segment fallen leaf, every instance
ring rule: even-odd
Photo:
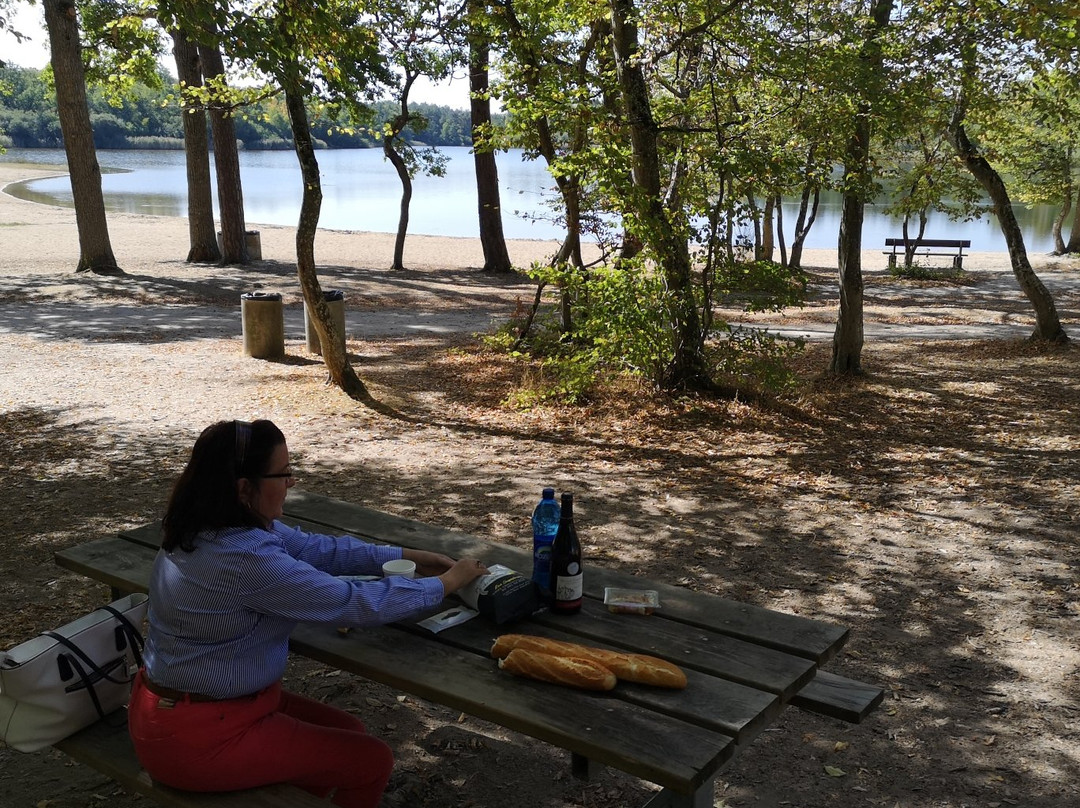
[[[846,772],[839,768],[832,766],[826,765],[823,770],[829,775],[833,777],[841,777],[846,776]]]

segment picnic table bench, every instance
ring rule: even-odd
[[[971,240],[947,239],[919,239],[885,238],[885,246],[892,249],[882,253],[888,256],[888,265],[890,270],[895,269],[898,255],[905,257],[906,266],[909,246],[913,251],[913,256],[952,256],[952,267],[957,270],[962,269],[963,255],[963,250],[971,246]]]
[[[591,566],[585,578],[585,603],[579,615],[565,616],[542,611],[523,623],[499,627],[481,617],[434,634],[416,624],[421,618],[344,634],[329,626],[302,623],[289,638],[293,652],[569,750],[574,774],[587,777],[591,764],[609,765],[662,787],[647,807],[704,808],[713,804],[713,778],[724,764],[791,705],[851,722],[861,721],[883,698],[882,689],[821,670],[847,640],[848,630],[837,625],[767,609]],[[516,678],[499,671],[489,652],[494,637],[510,630],[663,657],[683,667],[689,682],[686,690],[672,691],[620,682],[613,692],[597,694]],[[293,488],[285,504],[285,522],[322,534],[350,534],[366,540],[471,557],[519,570],[531,569],[530,552]],[[160,527],[155,523],[57,552],[58,565],[108,584],[115,592],[146,591],[152,563],[160,544]],[[610,614],[601,602],[605,586],[657,589],[663,608],[649,617]]]

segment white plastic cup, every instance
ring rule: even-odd
[[[416,562],[402,558],[388,561],[383,564],[382,569],[384,577],[399,576],[410,578],[415,578],[416,568]]]

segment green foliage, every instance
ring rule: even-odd
[[[807,286],[807,275],[801,267],[784,266],[776,261],[758,260],[747,262],[720,262],[714,273],[713,290],[713,299],[716,304],[729,307],[734,305],[741,306],[745,312],[779,311],[785,308],[803,305]]]
[[[891,276],[902,279],[917,280],[955,280],[964,276],[963,269],[952,266],[947,267],[926,265],[914,260],[906,265],[900,262],[890,267],[889,271]]]
[[[547,357],[539,361],[530,361],[529,357],[520,357],[523,361],[524,372],[520,383],[507,397],[503,403],[515,409],[530,409],[543,404],[558,404],[577,405],[587,401],[598,380],[598,367],[595,357],[588,354],[567,354]]]
[[[782,392],[795,388],[798,380],[790,368],[790,361],[802,353],[805,347],[805,340],[779,337],[760,329],[741,327],[732,327],[724,323],[719,330],[727,336],[709,343],[706,353],[710,365],[714,370],[715,378],[740,389]]]
[[[100,148],[146,148],[149,142],[159,149],[172,142],[172,148],[183,148],[183,134],[178,103],[183,90],[170,78],[159,88],[136,83],[119,99],[96,87],[90,87],[88,97],[92,120],[101,121],[102,129],[95,128],[95,144]],[[27,68],[0,68],[0,132],[14,148],[59,148],[62,143],[55,101],[41,71]],[[287,115],[280,97],[270,96],[237,110],[234,120],[238,139],[246,149],[292,149],[292,136]],[[396,105],[392,102],[373,103],[371,124],[360,129],[347,126],[344,112],[313,104],[313,134],[320,146],[327,148],[369,148],[379,144],[370,131],[395,115]],[[430,124],[419,132],[407,127],[401,135],[408,143],[426,146],[469,146],[468,111],[426,104],[417,104],[412,108]],[[210,103],[210,93],[188,95],[191,102]]]
[[[1074,77],[1058,69],[1052,68],[1029,77],[1025,76],[1010,88],[1007,102],[993,109],[980,111],[981,140],[985,147],[1001,164],[1010,177],[1010,191],[1015,198],[1027,203],[1061,205],[1073,196],[1080,185],[1080,86]]]
[[[603,380],[627,375],[659,384],[675,347],[669,321],[672,295],[658,272],[644,261],[634,260],[587,271],[567,265],[557,267],[534,265],[528,275],[550,290],[533,325],[523,340],[517,338],[523,321],[515,321],[487,340],[490,347],[505,350],[525,367],[521,383],[507,401],[518,408],[553,402],[570,404],[587,400]],[[705,354],[713,376],[745,389],[784,390],[793,383],[787,362],[803,349],[803,342],[776,338],[760,331],[717,323]],[[806,280],[801,270],[786,268],[774,262],[762,261],[730,266],[716,272],[715,289],[727,305],[737,305],[746,311],[776,310],[802,302]],[[571,300],[572,332],[564,333],[557,303],[563,293]]]

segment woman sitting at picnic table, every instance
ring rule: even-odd
[[[130,732],[139,760],[152,778],[167,785],[191,791],[230,791],[274,783],[290,783],[347,808],[375,808],[393,770],[393,754],[384,742],[368,734],[360,719],[342,710],[281,689],[291,630],[303,620],[341,627],[373,626],[402,619],[434,606],[487,571],[478,560],[455,560],[437,553],[370,544],[355,538],[314,535],[279,522],[287,490],[295,484],[284,435],[271,421],[215,423],[201,433],[171,495],[163,521],[163,543],[152,570],[145,663],[134,684],[129,711]],[[379,575],[384,562],[398,557],[415,561],[418,576],[359,581],[338,576]]]

